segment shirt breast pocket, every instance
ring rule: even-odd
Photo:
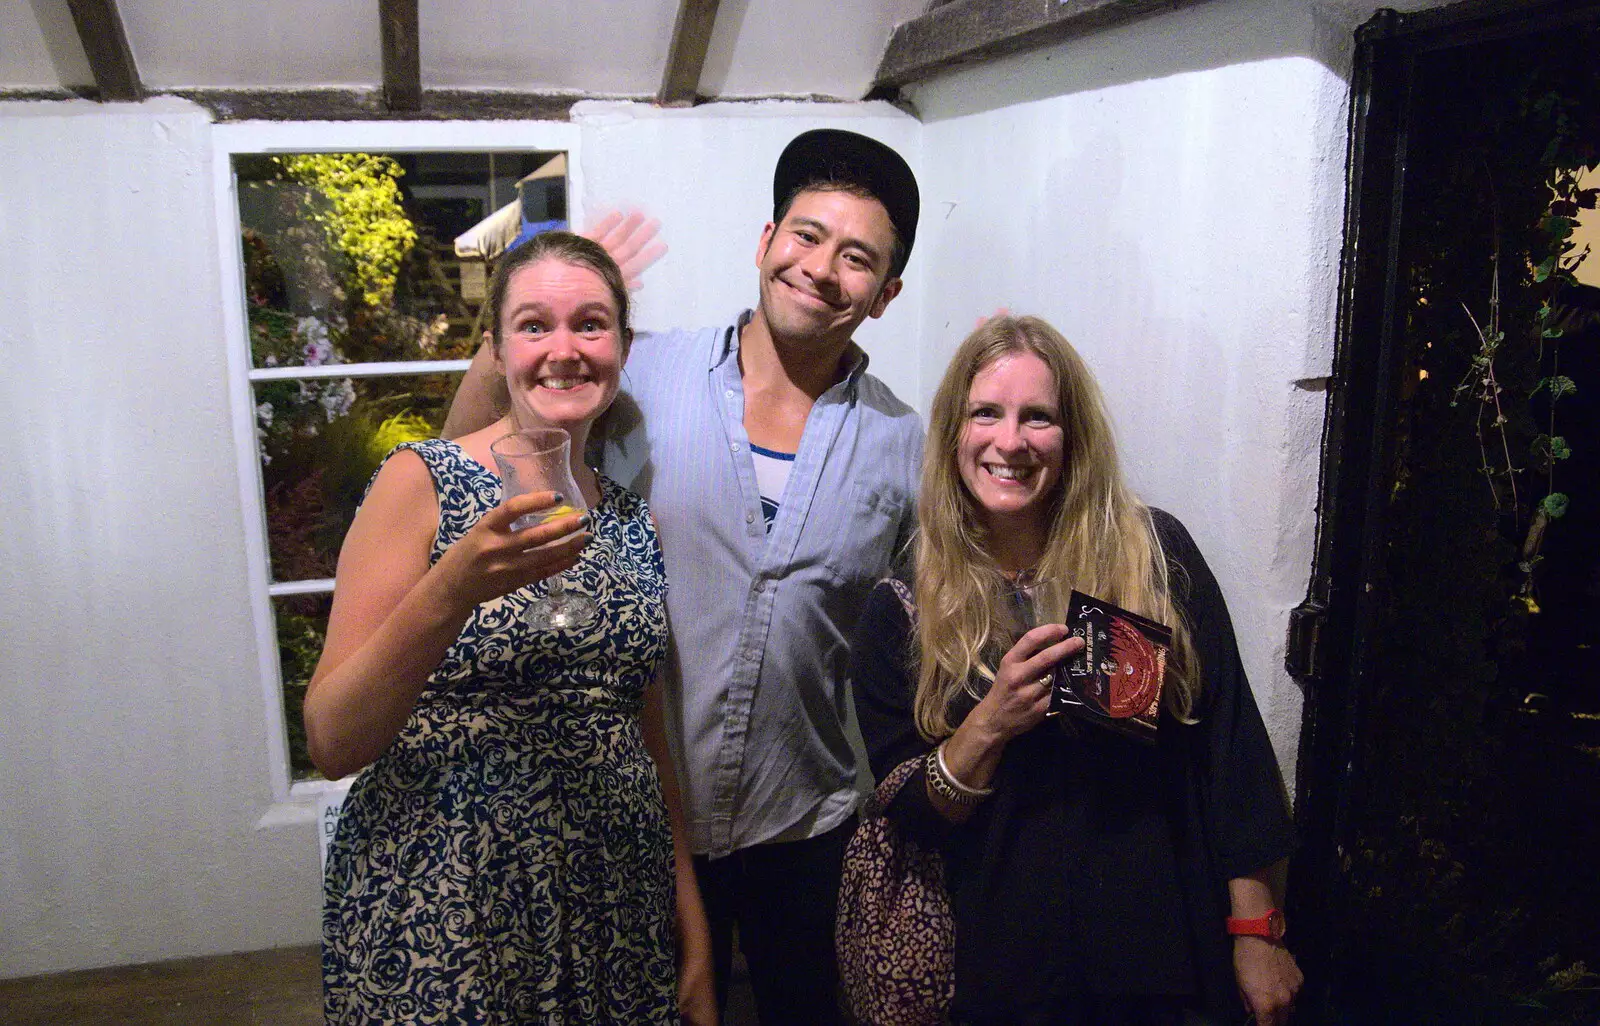
[[[839,584],[874,582],[886,574],[894,558],[893,550],[908,503],[907,499],[888,490],[867,485],[857,485],[840,510],[833,543],[823,567],[829,577]]]

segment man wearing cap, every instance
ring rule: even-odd
[[[633,346],[623,396],[605,433],[603,470],[648,498],[658,526],[669,578],[670,652],[662,672],[700,885],[711,922],[719,1001],[725,998],[735,923],[763,1024],[838,1022],[833,926],[843,849],[855,825],[857,762],[844,679],[848,637],[867,592],[905,546],[913,526],[923,433],[915,413],[874,376],[851,335],[867,317],[880,317],[902,288],[901,274],[914,241],[920,199],[913,173],[894,150],[856,133],[822,129],[797,136],[779,158],[774,178],[774,214],[757,243],[759,305],[727,325],[643,336]]]

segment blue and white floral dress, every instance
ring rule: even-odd
[[[591,625],[564,631],[536,631],[523,623],[525,607],[545,586],[537,585],[480,605],[431,677],[400,735],[350,789],[329,855],[323,916],[325,1007],[329,1024],[677,1024],[672,846],[669,822],[654,764],[644,745],[639,712],[666,642],[665,578],[656,534],[643,499],[602,476],[591,541],[568,579],[596,598],[601,613]],[[433,561],[502,499],[501,480],[450,441],[432,440],[405,445],[423,459],[434,480],[441,513]]]

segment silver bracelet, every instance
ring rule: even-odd
[[[993,787],[979,789],[970,787],[959,780],[950,772],[943,756],[944,742],[928,754],[926,767],[929,784],[937,794],[954,804],[965,806],[974,805],[993,794]]]

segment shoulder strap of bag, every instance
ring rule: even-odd
[[[906,783],[924,771],[925,756],[917,756],[903,762],[892,769],[862,805],[861,814],[865,817],[879,816]],[[883,578],[900,601],[909,620],[915,625],[916,619],[916,608],[911,590],[907,583],[895,577]]]
[[[863,803],[860,811],[863,818],[881,816],[885,807],[893,800],[903,786],[920,776],[925,770],[926,756],[919,755],[911,758],[895,766],[873,792]]]
[[[914,624],[917,617],[915,602],[909,585],[899,578],[892,577],[883,579],[889,585],[901,602],[908,619]]]

